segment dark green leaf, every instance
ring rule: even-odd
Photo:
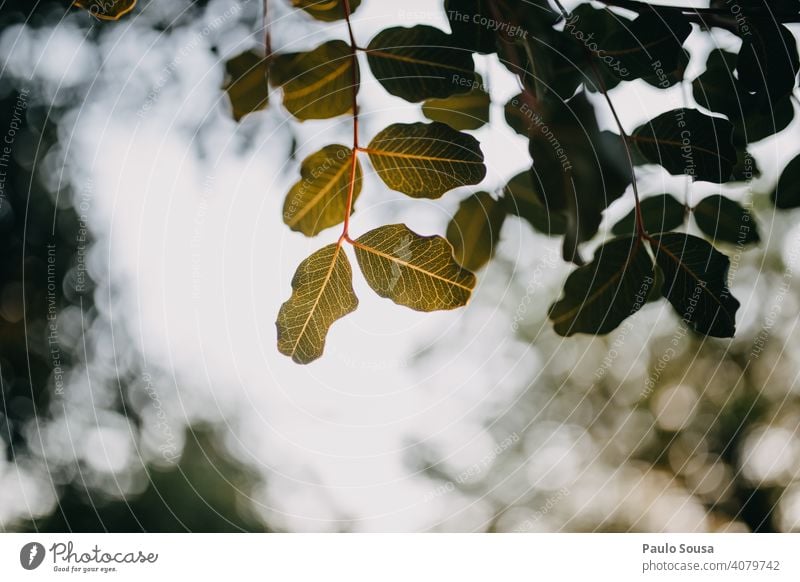
[[[388,187],[416,198],[438,198],[448,191],[457,187],[477,184],[483,180],[486,174],[486,168],[483,162],[484,158],[477,140],[469,134],[461,133],[442,123],[431,123],[393,124],[375,136],[366,151],[377,173]]]
[[[737,62],[737,71],[739,80],[747,91],[758,96],[762,105],[766,106],[790,95],[795,87],[800,66],[796,39],[786,26],[776,23],[770,18],[750,19],[751,34],[742,35],[743,42]]]
[[[639,237],[615,238],[598,248],[592,262],[574,271],[565,282],[563,298],[551,307],[549,317],[553,322],[556,333],[563,336],[569,336],[576,333],[605,334],[614,330],[628,317],[637,312],[646,302],[654,281],[653,263]]]
[[[475,80],[474,65],[470,51],[455,47],[451,37],[439,29],[423,25],[419,25],[412,28],[397,27],[384,30],[374,37],[367,47],[367,57],[372,73],[389,93],[411,102],[418,102],[433,98],[445,98],[455,94],[467,92],[473,87]]]
[[[499,240],[500,231],[507,215],[504,206],[487,192],[479,192],[463,201],[447,228],[447,238],[454,248],[454,257],[461,266],[472,271],[476,271],[485,265],[494,254]]]
[[[705,115],[694,109],[681,108],[664,113],[636,129],[631,137],[644,157],[650,162],[662,165],[667,171],[674,175],[686,174],[697,180],[721,183],[728,181],[731,177],[733,168],[737,161],[737,155],[732,141],[733,127],[727,120]]]
[[[683,224],[686,214],[686,207],[671,195],[666,194],[645,198],[641,203],[641,209],[644,227],[647,232],[655,233],[669,231],[679,227]],[[612,233],[616,235],[630,235],[635,233],[635,210],[633,210],[613,226]]]
[[[533,186],[551,213],[560,212],[566,219],[566,231],[563,252],[565,260],[580,262],[577,245],[592,238],[597,231],[604,210],[612,201],[620,197],[630,183],[630,175],[620,137],[610,133],[599,131],[594,109],[582,92],[566,103],[551,103],[534,112],[526,109],[531,114],[530,151],[533,161]]]
[[[690,235],[670,233],[653,236],[651,246],[664,275],[662,293],[670,302],[686,324],[698,333],[714,337],[733,337],[735,333],[735,316],[740,304],[731,294],[727,284],[729,259],[704,240]]]
[[[457,130],[475,130],[488,123],[491,103],[490,95],[484,90],[481,77],[477,76],[474,88],[467,93],[458,94],[442,99],[429,99],[423,104],[422,112],[430,120],[444,123]]]
[[[486,54],[494,52],[496,48],[495,35],[489,27],[481,24],[483,18],[487,23],[491,18],[490,0],[445,0],[444,7],[452,32],[454,43],[467,50]]]
[[[234,120],[238,121],[248,114],[265,108],[268,103],[268,60],[253,49],[240,54],[226,62],[226,81],[223,88],[228,94],[232,107]]]
[[[681,47],[691,33],[691,24],[683,14],[676,12],[665,12],[645,11],[631,23],[619,22],[615,33],[597,49],[597,57],[608,69],[622,80],[633,80],[639,77],[652,85],[662,88],[667,88],[682,80],[684,71],[689,61],[688,53]]]
[[[786,165],[780,177],[776,188],[773,192],[771,197],[777,207],[783,209],[788,209],[800,207],[800,156],[797,156]]]
[[[790,98],[775,99],[772,103],[766,105],[759,103],[758,98],[745,90],[734,75],[737,55],[718,49],[711,52],[706,65],[706,71],[693,81],[693,95],[698,104],[712,111],[725,115],[735,125],[734,143],[741,146],[762,140],[786,128],[795,116]]]
[[[713,240],[742,245],[758,243],[760,239],[755,219],[749,210],[744,208],[736,202],[720,195],[713,195],[704,199],[695,206],[693,213],[697,224],[701,230]]]
[[[563,235],[566,231],[566,221],[562,213],[550,212],[541,196],[534,188],[530,171],[526,170],[512,178],[505,188],[506,195],[503,199],[508,212],[526,220],[535,230],[548,235]]]
[[[338,39],[326,43],[309,52],[278,55],[272,60],[270,81],[275,85],[283,88],[283,102],[288,111],[300,120],[317,119],[326,119],[351,112],[353,103],[353,86],[355,81],[357,91],[358,65],[352,59],[351,50],[348,44]]]

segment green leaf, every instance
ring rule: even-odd
[[[284,303],[279,312],[277,322],[278,348],[281,353],[290,357],[297,363],[308,364],[322,355],[328,330],[335,321],[355,310],[359,303],[352,287],[352,271],[348,260],[341,246],[336,244],[331,244],[314,253],[300,264],[292,280],[293,293],[289,300]]]
[[[554,325],[554,329],[560,336],[570,336],[576,333],[606,334],[614,330],[628,317],[634,314],[646,303],[655,279],[653,263],[639,237],[615,238],[598,248],[592,262],[575,270],[565,282],[563,298],[551,307],[549,316]]]
[[[650,84],[662,88],[669,88],[683,79],[683,73],[689,61],[688,53],[682,48],[692,29],[688,20],[683,14],[676,12],[664,12],[652,10],[643,13],[632,22],[624,24],[618,23],[615,31],[607,41],[602,42],[598,49],[597,58],[607,66],[609,70],[623,80],[643,79]]]
[[[291,0],[294,7],[302,9],[317,20],[328,22],[344,19],[346,15],[345,10],[345,4],[344,0]],[[362,0],[350,0],[349,3],[351,14],[356,11]]]
[[[75,0],[72,4],[76,7],[82,8],[88,11],[93,16],[101,20],[118,20],[123,16],[131,12],[136,5],[137,0]]]
[[[535,230],[548,235],[563,235],[566,231],[566,220],[562,214],[549,211],[545,201],[534,187],[530,171],[526,170],[512,178],[506,186],[505,191],[507,195],[502,198],[508,212],[526,220]]]
[[[595,235],[602,219],[603,212],[612,201],[620,197],[630,183],[631,177],[620,135],[599,131],[594,108],[582,92],[566,103],[554,102],[542,105],[536,112],[526,108],[525,113],[531,115],[532,122],[529,147],[533,163],[533,184],[550,213],[560,212],[567,221],[563,247],[563,259],[580,264],[579,244],[589,240]]]
[[[665,276],[661,294],[668,299],[685,323],[698,333],[714,337],[733,337],[735,333],[735,316],[740,304],[731,294],[727,284],[727,279],[730,260],[703,239],[686,234],[666,233],[652,237],[650,245]]]
[[[686,215],[686,207],[671,195],[666,194],[645,198],[641,203],[641,210],[645,231],[654,233],[670,231],[682,225]],[[613,235],[629,235],[635,233],[635,208],[622,219],[616,223],[612,229]]]
[[[720,195],[713,195],[704,199],[696,205],[693,212],[695,220],[699,228],[715,242],[720,241],[735,244],[752,244],[760,242],[760,238],[755,220],[750,211],[744,208],[736,202]]]
[[[274,85],[283,87],[283,103],[287,110],[300,120],[317,119],[326,119],[347,113],[352,111],[354,82],[358,91],[358,64],[352,59],[351,50],[348,44],[338,39],[326,43],[309,52],[285,54],[274,57],[271,69],[271,81]]]
[[[790,161],[783,170],[777,184],[776,189],[772,192],[771,197],[777,208],[784,209],[790,209],[800,207],[800,155]]]
[[[268,60],[253,49],[237,55],[225,63],[226,81],[223,88],[227,93],[231,103],[234,120],[239,121],[248,114],[265,108],[268,103]]]
[[[682,108],[664,113],[636,129],[631,137],[644,157],[650,162],[661,165],[670,173],[674,175],[686,174],[697,180],[722,183],[730,179],[733,168],[737,161],[737,154],[732,142],[733,126],[726,120],[705,115],[696,110]]]
[[[490,0],[445,0],[444,7],[452,32],[454,43],[467,50],[486,54],[493,53],[496,49],[495,33],[489,27],[481,24],[481,19],[489,20],[491,16]]]
[[[750,19],[751,33],[742,36],[743,42],[737,62],[737,72],[739,80],[747,91],[759,97],[762,105],[766,106],[790,95],[795,87],[800,66],[800,58],[795,37],[787,27],[781,24],[776,24],[772,18]]]
[[[717,48],[710,54],[706,64],[706,71],[693,81],[693,95],[698,104],[712,111],[725,115],[735,125],[734,143],[741,146],[762,140],[786,128],[792,121],[794,113],[790,97],[774,100],[772,104],[766,107],[758,103],[758,98],[748,92],[734,75],[737,55]]]
[[[451,37],[439,29],[423,25],[419,25],[412,28],[397,27],[384,30],[374,37],[366,49],[370,69],[376,78],[389,93],[411,102],[418,102],[433,98],[445,98],[455,94],[467,92],[472,88],[475,81],[474,63],[470,52],[456,47]]]
[[[286,198],[283,211],[284,222],[293,230],[301,232],[307,236],[314,236],[326,228],[336,225],[342,222],[346,213],[351,174],[355,162],[353,201],[357,199],[362,187],[362,172],[359,160],[353,158],[353,151],[344,145],[330,145],[306,158],[301,165],[301,179],[291,189]]]
[[[458,265],[453,258],[451,245],[443,238],[438,236],[423,237],[411,231],[403,223],[378,228],[365,234],[354,241],[356,257],[367,282],[380,296],[419,311],[449,310],[463,306],[468,302],[476,282],[475,276]]]
[[[506,216],[506,211],[502,203],[496,200],[487,192],[479,192],[463,201],[447,228],[447,240],[452,244],[456,261],[463,267],[472,271],[476,271],[485,265],[494,254],[499,240],[500,231]]]
[[[423,104],[422,113],[430,120],[444,123],[457,130],[475,130],[488,123],[489,119],[491,100],[490,95],[484,90],[481,77],[477,76],[473,89],[467,93],[458,94],[444,99],[429,99]]]
[[[366,150],[377,173],[388,187],[416,198],[438,198],[448,191],[457,187],[476,184],[482,181],[487,173],[483,162],[484,158],[477,140],[470,135],[461,133],[442,123],[431,123],[393,124],[376,135]]]

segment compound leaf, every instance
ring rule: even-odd
[[[419,311],[449,310],[463,306],[468,302],[476,282],[474,274],[460,267],[453,257],[453,248],[444,238],[437,236],[419,236],[401,223],[377,228],[358,238],[354,243],[357,260],[368,284],[382,297],[388,298],[397,303]]]
[[[440,122],[431,123],[393,124],[376,135],[366,150],[377,173],[388,187],[416,198],[438,198],[446,192],[460,186],[473,185],[482,181],[486,174],[483,154],[477,140],[470,135],[459,132]]]
[[[281,353],[290,357],[297,363],[308,364],[322,355],[328,330],[335,321],[355,310],[359,303],[352,287],[352,268],[341,246],[336,244],[331,244],[314,253],[300,264],[292,280],[293,293],[289,300],[284,303],[279,312],[277,322],[278,348]]]
[[[330,145],[306,158],[301,165],[301,179],[290,190],[285,201],[283,212],[284,221],[292,230],[299,231],[308,236],[314,236],[323,230],[342,222],[347,211],[347,201],[354,164],[353,202],[357,199],[362,187],[362,172],[359,160],[353,158],[353,151],[344,145]]]

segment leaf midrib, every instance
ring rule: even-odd
[[[293,346],[291,353],[291,357],[294,357],[297,352],[298,347],[304,336],[311,320],[313,319],[315,312],[324,293],[331,279],[337,263],[339,254],[341,251],[341,245],[336,244],[331,264],[320,287],[320,290],[315,299],[312,307]]]
[[[392,255],[385,253],[367,245],[357,240],[353,240],[352,244],[356,247],[366,252],[374,254],[387,260],[393,262],[424,274],[430,277],[444,282],[460,288],[470,293],[472,292],[472,288],[461,284],[453,280],[431,272],[417,266]]]

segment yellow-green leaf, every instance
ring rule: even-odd
[[[376,171],[387,186],[415,198],[438,198],[446,192],[457,187],[476,184],[482,181],[486,174],[483,154],[477,140],[470,135],[459,132],[440,122],[428,124],[421,123],[403,124],[393,124],[376,135],[366,150]]]
[[[444,123],[457,130],[475,130],[488,123],[489,119],[491,101],[490,96],[483,88],[481,79],[478,75],[472,89],[467,93],[458,94],[442,99],[429,99],[423,104],[422,112],[428,119]]]
[[[465,305],[469,299],[476,282],[475,275],[461,267],[454,261],[452,247],[444,238],[437,236],[422,237],[400,223],[375,229],[358,238],[354,243],[357,260],[367,282],[380,296],[419,311],[449,310]]]
[[[359,161],[353,158],[353,151],[344,145],[330,145],[306,158],[301,165],[301,179],[290,190],[285,201],[283,212],[284,221],[292,230],[299,231],[308,236],[314,236],[323,230],[342,222],[347,211],[347,203],[353,166],[355,162],[355,179],[353,195],[355,201],[361,190],[362,173]]]
[[[348,44],[340,40],[333,40],[325,43],[309,52],[284,54],[276,56],[271,67],[271,83],[283,88],[283,103],[287,110],[300,120],[317,119],[326,119],[351,112],[353,104],[353,90],[358,91],[358,64],[352,58],[351,50]]]
[[[455,259],[462,266],[473,271],[478,270],[486,264],[494,254],[498,243],[500,231],[505,220],[506,210],[503,204],[492,198],[488,192],[479,192],[463,201],[447,229],[447,239],[453,245]]]
[[[75,0],[73,3],[74,6],[85,9],[93,16],[102,20],[117,20],[132,11],[138,0]]]
[[[291,0],[294,7],[302,9],[318,20],[329,22],[345,18],[345,4],[344,0]],[[361,0],[349,0],[349,6],[351,14],[359,7]]]
[[[238,55],[226,62],[226,81],[223,88],[227,93],[231,103],[234,119],[238,121],[248,114],[265,108],[268,103],[268,72],[267,59],[254,50],[249,50]]]
[[[308,364],[322,355],[328,330],[334,322],[355,310],[359,303],[352,287],[352,268],[341,246],[337,244],[331,244],[314,253],[300,264],[292,280],[293,293],[289,300],[284,303],[279,312],[277,322],[278,349],[281,353],[290,357],[297,363]]]

